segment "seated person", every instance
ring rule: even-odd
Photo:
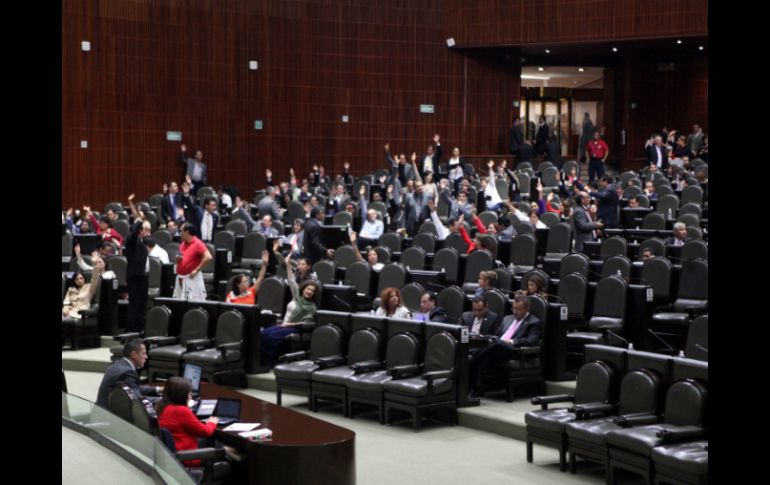
[[[514,293],[517,295],[522,295],[526,296],[537,295],[541,297],[547,301],[549,295],[544,292],[546,282],[542,275],[538,273],[533,273],[529,278],[527,282],[527,290],[519,290]]]
[[[256,296],[263,281],[267,270],[267,264],[262,264],[257,279],[253,285],[249,288],[249,279],[247,275],[243,274],[236,276],[233,285],[233,290],[226,296],[226,303],[248,304],[253,306],[256,302]],[[268,256],[268,250],[262,251],[262,260],[266,263]]]
[[[298,218],[293,221],[292,232],[290,235],[281,237],[280,242],[282,244],[289,245],[291,248],[291,254],[293,258],[297,258],[301,256],[304,237],[304,220]]]
[[[290,254],[286,259],[287,279],[292,292],[294,307],[291,312],[287,311],[283,322],[266,328],[262,330],[262,352],[263,364],[273,367],[278,355],[280,343],[289,335],[300,331],[295,327],[302,322],[313,320],[317,310],[316,300],[320,294],[320,284],[314,280],[307,280],[298,285],[295,278],[291,263]]]
[[[498,333],[499,317],[495,312],[490,311],[487,307],[487,300],[480,296],[474,298],[472,304],[472,311],[462,313],[461,325],[468,327],[470,335],[478,335],[483,336],[490,335],[494,335]]]
[[[385,289],[381,292],[380,301],[380,306],[375,313],[378,316],[383,316],[395,318],[404,318],[409,319],[412,317],[410,311],[403,305],[400,292],[397,288],[390,287]]]
[[[496,341],[488,347],[480,351],[472,362],[470,371],[472,396],[477,397],[483,393],[483,387],[480,383],[481,378],[494,364],[511,360],[516,356],[518,348],[526,346],[539,346],[542,338],[542,324],[537,317],[529,313],[530,304],[529,297],[522,295],[516,295],[512,304],[513,314],[505,317],[498,329]]]
[[[478,288],[475,290],[474,297],[479,297],[483,295],[483,293],[494,288],[494,283],[497,278],[497,272],[489,270],[491,271],[481,271],[479,274],[478,284]]]
[[[296,267],[292,267],[297,271],[295,276],[297,283],[301,285],[303,282],[311,280],[314,281],[319,282],[319,280],[316,273],[312,271],[312,265],[309,259],[304,257],[301,257],[297,260]],[[280,251],[281,241],[275,240],[273,246],[273,253],[279,266],[287,263]],[[290,257],[294,258],[294,253],[292,252]],[[288,312],[290,315],[291,311]]]
[[[537,211],[534,210],[530,212],[529,220],[536,230],[537,229],[547,229],[547,226],[540,219]]]
[[[682,246],[686,242],[690,240],[687,236],[687,231],[686,224],[682,222],[676,222],[673,226],[673,236],[667,238],[664,242],[665,245],[678,246]]]
[[[358,260],[367,262],[371,266],[372,270],[376,271],[380,271],[384,267],[383,263],[379,262],[379,256],[375,249],[371,247],[366,247],[367,256],[365,260],[359,251],[358,244],[356,244],[357,239],[357,235],[355,232],[351,232],[350,236],[351,244]]]
[[[213,437],[219,418],[213,416],[208,418],[205,423],[201,422],[188,406],[188,401],[192,399],[192,386],[188,380],[178,376],[170,377],[165,386],[162,397],[156,405],[159,427],[167,429],[173,436],[175,446],[177,451],[197,450],[200,446],[199,438]],[[184,466],[201,466],[199,460],[191,460],[184,462]]]
[[[100,284],[102,274],[105,266],[103,259],[95,257],[93,261],[94,265],[92,277],[90,283],[85,283],[85,276],[80,272],[75,272],[68,290],[63,301],[62,314],[63,319],[67,318],[80,319],[80,312],[91,308],[91,302]]]
[[[108,410],[109,396],[113,389],[118,385],[128,385],[133,391],[137,398],[143,395],[158,395],[161,389],[154,386],[141,386],[138,372],[145,364],[147,360],[147,354],[145,345],[141,339],[133,339],[126,343],[123,348],[123,358],[114,362],[105,372],[101,383],[98,392],[96,404]]]
[[[382,221],[377,218],[377,212],[373,209],[367,209],[366,190],[366,186],[362,185],[360,188],[360,210],[363,221],[359,235],[358,244],[360,248],[376,244],[377,241],[384,232],[384,225]],[[355,245],[352,241],[351,244]]]
[[[642,250],[642,252],[641,257],[642,261],[647,261],[645,260],[653,259],[655,256],[652,250],[653,249],[646,248]]]
[[[435,292],[431,291],[425,291],[421,297],[420,303],[421,313],[414,315],[414,318],[419,321],[428,321],[444,323],[450,323],[450,317],[448,317],[444,308],[437,305],[437,296]]]

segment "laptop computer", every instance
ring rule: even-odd
[[[239,399],[219,398],[217,402],[213,415],[219,418],[218,426],[221,427],[227,426],[240,420],[241,408],[241,400]]]

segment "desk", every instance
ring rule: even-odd
[[[355,484],[355,432],[281,406],[205,382],[201,382],[201,397],[205,399],[222,398],[234,398],[242,400],[241,422],[261,422],[260,428],[270,428],[273,432],[272,441],[254,442],[245,439],[234,433],[228,433],[218,429],[215,433],[216,439],[245,453],[248,478],[247,483],[291,485],[289,484]]]

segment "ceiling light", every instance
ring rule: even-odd
[[[527,75],[521,75],[521,79],[538,80],[549,80],[551,76],[545,76]]]
[[[545,53],[548,54],[551,52],[549,49],[545,49]]]
[[[704,51],[704,47],[703,46],[699,46],[699,48],[698,49],[702,51],[703,49]]]
[[[682,44],[682,41],[681,40],[677,40],[676,44],[677,43],[678,44]]]
[[[618,48],[617,47],[613,47],[612,50],[614,52],[618,52]]]
[[[538,67],[538,71],[542,72],[542,71],[546,70],[542,67]]]
[[[585,69],[581,67],[579,68],[578,69],[579,72],[584,72],[585,70]]]

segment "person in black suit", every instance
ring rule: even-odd
[[[461,321],[462,325],[468,327],[470,335],[495,335],[498,333],[499,317],[496,313],[487,309],[487,303],[483,296],[479,296],[474,298],[472,305],[473,310],[462,314]]]
[[[311,210],[311,216],[305,224],[304,229],[304,233],[303,256],[308,258],[312,265],[325,257],[331,259],[334,254],[334,249],[327,248],[323,245],[322,238],[322,232],[321,223],[324,219],[325,215],[323,208],[318,205]]]
[[[523,133],[521,127],[521,118],[516,117],[514,121],[513,127],[509,130],[509,151],[514,155],[519,155],[519,151],[520,147],[524,144],[524,140]]]
[[[669,163],[668,158],[669,158],[667,146],[663,144],[662,136],[656,135],[653,139],[653,143],[646,148],[647,161],[647,165],[656,165],[660,171],[664,171],[668,169]]]
[[[438,172],[438,168],[443,152],[440,142],[440,136],[437,132],[433,137],[435,145],[429,145],[423,158],[418,171],[421,177],[424,178],[428,172],[436,174]]]
[[[603,228],[603,223],[600,221],[594,221],[589,214],[589,206],[590,198],[587,192],[580,192],[576,197],[576,203],[572,212],[571,220],[573,228],[574,238],[574,251],[579,252],[583,250],[584,242],[596,240],[596,231]]]
[[[420,302],[421,313],[418,315],[417,319],[423,321],[427,321],[443,323],[450,323],[450,320],[446,313],[445,309],[443,307],[437,306],[437,297],[435,292],[429,291],[425,291],[422,296]]]
[[[203,207],[199,206],[194,206],[193,212],[194,220],[192,221],[195,225],[203,241],[207,243],[213,242],[213,237],[219,223],[219,215],[217,212],[217,200],[213,197],[209,196],[204,198],[203,203]]]
[[[665,245],[670,246],[681,246],[688,241],[692,239],[687,236],[687,231],[686,224],[682,222],[676,222],[673,226],[673,231],[674,235],[667,238],[664,242]]]
[[[126,319],[126,328],[128,332],[144,332],[144,318],[148,295],[148,278],[149,268],[148,251],[143,239],[151,234],[151,224],[147,221],[140,217],[133,204],[134,193],[128,199],[131,210],[135,217],[135,221],[130,233],[125,242],[125,249],[124,253],[127,259],[127,282],[129,294],[129,301]]]
[[[133,339],[125,344],[123,350],[123,358],[115,362],[106,370],[98,391],[96,404],[108,410],[109,400],[109,395],[116,386],[124,384],[129,386],[137,396],[145,395],[148,396],[158,396],[162,390],[158,387],[140,385],[140,380],[138,372],[145,364],[147,360],[147,354],[145,346],[141,339]]]
[[[536,134],[535,145],[535,151],[537,155],[542,155],[545,151],[546,146],[548,142],[550,133],[550,129],[547,123],[544,115],[540,115],[539,119],[539,123]]]
[[[529,297],[522,295],[516,295],[513,304],[513,314],[505,317],[500,326],[494,343],[478,353],[471,364],[471,381],[472,397],[477,397],[483,393],[483,387],[479,384],[481,376],[496,363],[510,360],[517,355],[517,350],[522,347],[537,346],[541,343],[543,330],[541,321],[535,316],[529,313],[530,304]]]
[[[161,204],[161,212],[162,222],[166,223],[170,220],[178,221],[180,218],[177,210],[184,207],[182,195],[178,190],[178,183],[172,180],[169,184],[169,193],[163,196]]]

